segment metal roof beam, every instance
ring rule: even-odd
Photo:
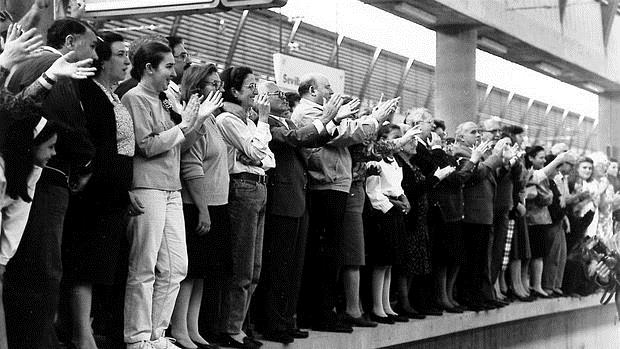
[[[380,48],[376,48],[372,59],[370,63],[364,78],[360,92],[358,98],[362,101],[364,97],[366,92],[369,81],[377,61],[382,51],[382,49]]]
[[[293,43],[294,39],[302,21],[302,19],[300,18],[296,18],[292,29],[287,42],[286,52],[288,53],[290,50],[290,44]]]
[[[344,38],[344,34],[339,34],[339,35],[335,43],[331,53],[328,61],[328,65],[335,66],[337,66],[337,59],[339,50]]]
[[[601,1],[601,12],[603,32],[603,38],[605,47],[607,47],[608,42],[611,31],[613,24],[620,0],[607,0],[607,4]]]
[[[230,45],[225,63],[226,68],[231,66],[233,57],[237,47],[240,36],[245,25],[246,20],[250,10],[244,10],[237,25],[235,33]]]
[[[179,27],[181,23],[182,17],[182,15],[177,15],[179,16],[175,16],[175,17],[172,24],[170,29],[169,36],[176,36]]]
[[[409,58],[405,66],[398,85],[396,91],[395,97],[400,96],[401,96],[403,91],[406,80],[409,73],[414,62],[414,58]]]

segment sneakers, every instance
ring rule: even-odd
[[[149,341],[142,341],[134,343],[128,344],[126,345],[126,349],[181,349],[173,343],[176,341],[172,338],[164,337],[158,338],[160,339]]]
[[[153,349],[180,349],[179,347],[174,344],[175,343],[175,339],[167,337],[160,337],[160,338],[156,340],[150,341],[150,343]]]
[[[151,343],[150,341],[141,341],[139,342],[133,343],[129,343],[126,345],[126,349],[152,349],[154,348]]]

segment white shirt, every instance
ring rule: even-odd
[[[391,163],[387,163],[384,159],[379,162],[370,162],[366,165],[379,165],[381,168],[381,174],[378,176],[369,176],[366,180],[366,187],[367,195],[373,208],[380,210],[384,213],[387,213],[393,206],[389,199],[391,197],[398,197],[404,194],[401,184],[403,177],[402,169],[394,159]]]
[[[217,116],[216,123],[227,146],[229,171],[230,175],[243,172],[261,175],[265,175],[265,170],[276,167],[275,157],[267,145],[272,138],[268,124],[260,121],[256,125],[248,118],[245,122],[233,114],[228,112],[224,112]],[[241,153],[253,160],[262,162],[262,168],[257,166],[247,165],[238,160]]]
[[[32,202],[27,203],[21,199],[13,199],[6,194],[6,188],[7,182],[5,176],[4,165],[4,161],[0,156],[0,207],[1,211],[0,220],[0,265],[6,265],[16,252],[24,232],[31,207]],[[41,176],[42,168],[35,166],[28,179],[28,193],[32,199],[34,196],[36,184]]]

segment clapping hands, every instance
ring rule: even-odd
[[[219,91],[211,91],[202,101],[200,104],[199,111],[198,113],[199,117],[203,119],[201,123],[210,115],[217,109],[222,107],[223,105],[222,93]]]
[[[343,105],[344,100],[340,94],[333,94],[329,100],[324,99],[323,108],[323,115],[320,121],[325,125],[334,119],[338,115],[339,111]]]
[[[374,108],[371,117],[375,118],[380,125],[389,118],[396,110],[400,101],[400,97],[395,97],[397,98],[390,99],[380,103]]]
[[[267,123],[270,111],[270,106],[269,97],[267,94],[263,94],[256,97],[255,96],[254,102],[254,106],[258,113],[259,118],[259,122],[260,121]]]
[[[470,158],[470,160],[474,163],[475,163],[479,162],[482,157],[488,150],[491,146],[491,145],[490,141],[483,141],[477,145],[470,148],[472,150],[472,154]]]
[[[337,123],[341,122],[343,119],[352,117],[356,115],[359,111],[359,109],[361,102],[359,99],[353,99],[348,103],[343,105],[338,109],[338,113],[334,119]]]
[[[453,166],[447,166],[443,168],[439,168],[435,171],[434,176],[438,178],[440,181],[444,179],[449,175],[454,172],[456,168]]]

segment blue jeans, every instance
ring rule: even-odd
[[[232,273],[229,281],[227,293],[224,298],[224,307],[226,319],[225,331],[229,334],[240,334],[250,303],[251,297],[258,283],[261,269],[264,227],[266,207],[266,185],[248,180],[231,178],[229,189],[229,202],[228,207],[230,222],[231,250],[232,254]]]

